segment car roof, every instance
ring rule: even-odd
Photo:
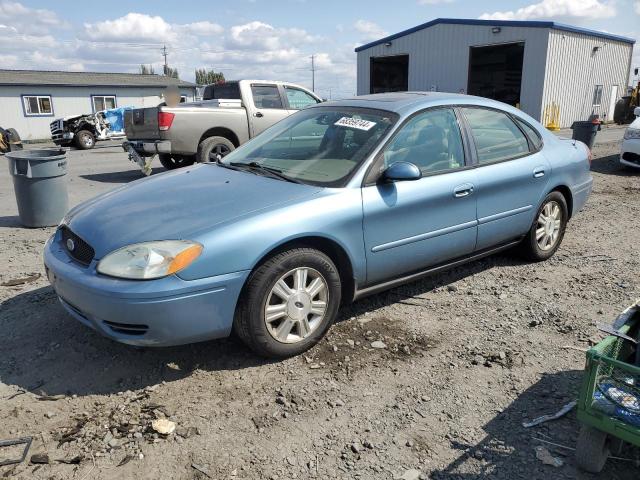
[[[322,103],[315,107],[333,106],[363,107],[391,111],[402,115],[431,106],[463,104],[480,105],[496,108],[507,111],[512,111],[513,107],[498,101],[470,95],[441,92],[412,91],[410,92],[399,92],[372,94],[359,96],[333,101]]]

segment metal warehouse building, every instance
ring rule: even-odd
[[[0,70],[0,126],[4,128],[16,128],[22,139],[29,140],[51,138],[50,123],[55,118],[91,113],[101,110],[118,107],[132,106],[136,107],[155,106],[162,101],[161,96],[168,85],[177,85],[186,101],[194,100],[197,86],[191,83],[168,77],[151,74],[76,72],[19,70]]]
[[[613,111],[616,101],[627,92],[634,40],[627,38],[546,21],[506,21],[451,19],[437,19],[357,48],[357,94],[412,90],[458,92],[493,98],[518,107],[549,127],[568,127],[576,120],[586,120],[592,114],[598,114],[602,120],[613,119]]]

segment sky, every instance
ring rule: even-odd
[[[640,39],[640,0],[394,0],[215,0],[75,2],[66,0],[0,0],[0,68],[116,72],[138,72],[141,64],[153,65],[156,73],[161,73],[163,62],[162,48],[166,44],[168,65],[178,69],[181,78],[193,82],[195,68],[211,68],[224,73],[227,79],[255,78],[285,80],[311,87],[311,55],[315,56],[315,91],[325,98],[337,98],[356,94],[356,60],[355,47],[439,17],[526,20],[550,20]],[[640,66],[640,45],[634,49],[633,67]]]

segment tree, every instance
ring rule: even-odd
[[[212,69],[207,71],[205,68],[195,69],[195,79],[197,85],[206,85],[224,82],[225,80],[224,74],[221,72],[217,72]]]
[[[146,75],[155,74],[155,73],[154,69],[152,65],[147,65],[141,64],[140,67],[140,74]]]
[[[173,68],[168,66],[164,68],[164,75],[170,77],[178,79],[179,78],[179,74],[177,68]]]

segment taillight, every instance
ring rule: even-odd
[[[160,111],[158,114],[158,126],[160,131],[166,131],[170,129],[175,115],[174,113]]]

